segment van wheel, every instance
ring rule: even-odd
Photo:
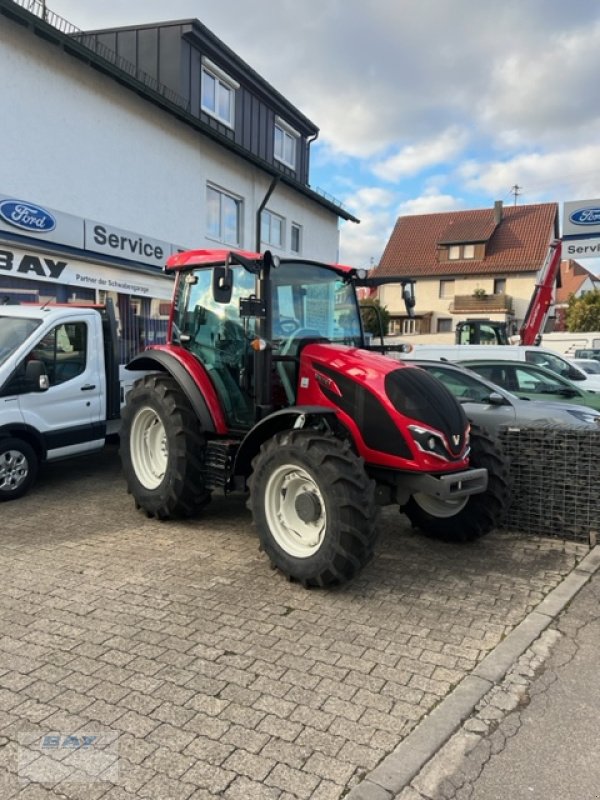
[[[39,464],[39,459],[33,448],[25,441],[15,438],[0,439],[0,501],[6,501],[16,499],[26,494],[34,483],[37,475]]]

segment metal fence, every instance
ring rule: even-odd
[[[510,461],[513,497],[502,527],[512,530],[585,542],[593,545],[599,540],[600,526],[600,430],[558,427],[547,425],[513,430],[507,429],[501,435],[502,446]]]

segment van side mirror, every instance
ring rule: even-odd
[[[48,376],[46,373],[44,365],[41,360],[34,360],[27,361],[25,369],[25,377],[26,385],[31,388],[32,391],[41,392],[48,390],[50,385]]]

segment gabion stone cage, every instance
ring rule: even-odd
[[[506,428],[500,435],[502,446],[509,459],[512,490],[512,499],[501,527],[532,534],[553,536],[594,544],[600,537],[600,431],[581,427],[570,428],[546,425],[516,429]]]

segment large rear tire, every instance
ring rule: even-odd
[[[264,443],[252,463],[253,471],[249,480],[250,496],[249,505],[258,529],[261,546],[275,567],[291,579],[297,580],[305,586],[330,586],[344,583],[356,576],[372,557],[376,533],[377,508],[374,500],[375,484],[366,475],[362,460],[354,454],[346,442],[308,430],[293,430],[280,433]]]
[[[0,439],[0,501],[6,501],[16,499],[23,496],[31,487],[35,481],[38,472],[39,460],[33,448],[26,442],[17,438],[11,438]]]
[[[415,494],[401,510],[408,516],[414,526],[429,536],[449,541],[470,541],[493,530],[498,525],[506,511],[510,500],[508,462],[501,449],[500,443],[481,428],[473,426],[471,432],[471,443],[470,466],[477,468],[485,467],[488,471],[488,486],[485,492],[469,496],[460,500],[442,501],[431,496]]]
[[[193,516],[210,501],[210,493],[205,489],[202,471],[205,442],[199,421],[185,395],[172,377],[165,374],[150,374],[136,383],[129,394],[122,415],[120,454],[127,486],[136,503],[148,516],[160,519],[183,518]]]

